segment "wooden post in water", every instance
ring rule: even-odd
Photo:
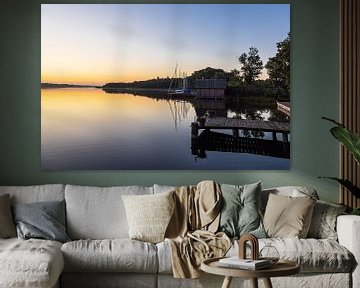
[[[282,134],[283,142],[288,143],[288,134],[286,133],[284,133]]]
[[[239,137],[239,130],[235,128],[231,130],[233,130],[233,136],[235,137]]]
[[[273,131],[272,134],[272,138],[275,142],[277,140],[277,136],[275,131]]]
[[[197,122],[192,122],[191,125],[191,138],[196,138],[198,137],[199,125]]]

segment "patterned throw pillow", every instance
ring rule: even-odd
[[[315,205],[312,217],[310,228],[308,234],[308,238],[323,239],[328,239],[337,240],[336,224],[336,220],[339,215],[344,213],[347,208],[343,205],[336,204],[318,200]]]
[[[308,196],[304,197],[293,197],[270,194],[266,208],[264,218],[264,227],[269,237],[280,238],[292,238],[297,237],[302,238],[306,238],[310,225],[313,210],[316,200]]]
[[[175,202],[173,196],[174,191],[152,195],[126,195],[122,196],[125,208],[129,229],[129,238],[154,243],[161,242],[164,238],[165,233],[175,207]]]
[[[16,237],[16,231],[11,212],[10,198],[9,194],[5,194],[5,195],[0,196],[0,238],[11,238]]]
[[[222,210],[221,208],[219,231],[225,232],[230,237],[239,237],[244,234],[250,233],[259,238],[266,238],[266,234],[262,224],[260,213],[260,204],[261,182],[240,186],[221,184],[222,200]]]

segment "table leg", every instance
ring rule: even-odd
[[[222,288],[229,288],[232,280],[232,277],[230,276],[225,276],[222,286]]]
[[[265,288],[273,288],[270,278],[266,277],[267,278],[263,278],[265,286]]]
[[[258,279],[256,278],[251,278],[252,283],[252,287],[254,288],[258,288]]]

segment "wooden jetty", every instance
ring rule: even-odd
[[[233,130],[233,136],[239,136],[239,130],[247,130],[269,132],[273,132],[273,140],[276,140],[276,133],[281,133],[283,136],[283,141],[288,143],[288,135],[290,132],[290,123],[286,122],[265,121],[261,120],[249,120],[232,118],[220,117],[200,117],[197,122],[193,122],[191,125],[191,134],[192,138],[198,137],[199,130],[204,129],[206,130],[223,129]]]
[[[290,116],[291,112],[290,102],[276,102],[277,104],[277,109],[288,116]]]

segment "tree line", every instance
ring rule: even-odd
[[[290,96],[290,32],[286,38],[276,44],[277,52],[275,56],[270,58],[265,65],[260,58],[258,49],[255,47],[250,47],[248,52],[243,53],[236,59],[240,65],[240,70],[234,69],[230,71],[226,71],[222,69],[209,67],[194,72],[188,77],[188,82],[193,88],[196,79],[226,79],[227,83],[227,94],[233,98],[244,96],[264,96],[284,100],[288,100]],[[142,81],[136,81],[129,83],[121,82],[104,84],[103,88],[125,88],[168,89],[172,79],[168,77],[164,78],[158,78]],[[266,69],[269,78],[261,81],[259,78],[264,68]]]

